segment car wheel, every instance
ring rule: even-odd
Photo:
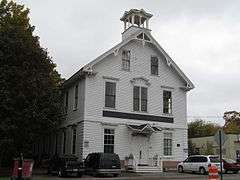
[[[200,174],[205,175],[206,173],[206,171],[204,167],[200,167],[199,172]]]
[[[233,171],[234,174],[237,174],[239,172],[237,171]]]
[[[113,174],[114,177],[118,177],[119,174]]]
[[[79,177],[82,177],[82,173],[77,173],[78,178]]]
[[[226,175],[228,172],[228,170],[225,169],[224,172]]]
[[[183,167],[181,166],[178,167],[178,172],[181,173],[185,172],[183,171]]]

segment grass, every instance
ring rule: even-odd
[[[0,177],[0,180],[10,180],[10,177]]]

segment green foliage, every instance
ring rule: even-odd
[[[213,144],[209,142],[208,143],[207,141],[206,146],[203,146],[205,147],[201,150],[202,152],[202,154],[207,155],[213,155],[214,153],[214,151]]]
[[[198,155],[199,153],[200,152],[196,151],[196,145],[190,140],[188,140],[188,155]]]
[[[206,122],[203,120],[198,120],[188,123],[188,137],[191,138],[200,137],[211,136],[215,134],[220,127],[220,125],[208,122]]]
[[[50,131],[54,131],[61,121],[61,102],[60,87],[62,80],[55,68],[56,66],[52,61],[48,54],[48,52],[40,46],[39,37],[33,35],[34,27],[29,22],[30,20],[28,16],[29,10],[23,6],[19,5],[12,1],[2,0],[0,3],[0,121],[0,158],[7,153],[10,157],[15,156],[22,152],[26,154],[31,154],[32,144],[33,142],[38,140],[42,135],[47,135]],[[10,151],[6,148],[11,146]]]
[[[229,112],[225,112],[223,118],[224,116],[225,122],[224,129],[225,133],[230,134],[240,134],[240,113],[235,111],[227,111]]]
[[[235,121],[232,121],[228,123],[224,128],[224,132],[228,134],[240,134],[240,130],[239,123]]]

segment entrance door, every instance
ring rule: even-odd
[[[148,138],[144,136],[141,136],[137,135],[139,136],[135,136],[131,139],[133,140],[132,144],[132,146],[133,144],[132,149],[134,153],[134,157],[135,157],[138,164],[139,165],[148,165],[149,157],[149,143]]]

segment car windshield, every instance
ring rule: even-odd
[[[215,156],[210,156],[210,158],[209,156],[210,162],[215,163],[219,163],[220,161],[219,157]]]
[[[237,162],[231,159],[224,159],[226,162],[232,164],[230,163],[235,163]]]

